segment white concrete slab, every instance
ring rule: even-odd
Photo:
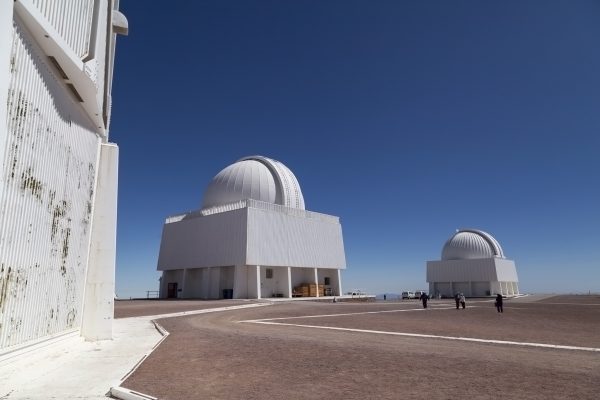
[[[0,356],[0,399],[106,399],[106,395],[112,387],[119,386],[123,379],[150,353],[163,337],[152,321],[158,319],[268,305],[266,304],[253,304],[132,318],[115,319],[113,327],[113,340],[86,342],[76,332],[27,348]]]

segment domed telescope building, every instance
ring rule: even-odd
[[[430,294],[451,297],[458,293],[462,293],[466,296],[473,297],[489,296],[500,294],[507,296],[519,295],[518,278],[514,261],[505,258],[503,251],[498,241],[489,234],[480,230],[472,229],[460,229],[444,244],[441,261],[427,261],[427,280]]]
[[[298,181],[290,169],[280,162],[263,156],[253,156],[243,158],[219,172],[209,184],[205,192],[201,209],[167,218],[163,228],[157,269],[161,272],[160,298],[256,298],[340,295],[342,291],[341,270],[346,268],[341,226],[338,217],[306,211],[303,195]]]

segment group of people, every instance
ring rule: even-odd
[[[455,297],[456,309],[460,309],[459,308],[461,305],[464,310],[466,307],[466,301],[465,297],[463,293],[456,293]]]
[[[461,306],[464,310],[466,307],[466,301],[465,297],[463,293],[456,293],[455,297],[454,297],[456,305],[456,309],[459,309]],[[497,294],[495,302],[495,306],[498,313],[503,313],[503,297],[501,294]],[[423,305],[423,308],[427,309],[427,302],[429,298],[427,294],[423,292],[420,297]]]

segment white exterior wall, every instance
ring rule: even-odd
[[[247,213],[245,208],[226,212],[204,216],[192,217],[169,223],[164,224],[158,262],[158,270],[234,265],[246,265],[246,227]]]
[[[487,258],[483,259],[454,260],[436,261],[427,261],[427,282],[457,282],[480,281],[497,281],[495,258]]]
[[[325,284],[325,277],[328,277],[330,281],[330,284],[325,286],[325,288],[330,288],[332,295],[341,295],[341,285],[339,281],[339,273],[338,275],[339,270],[335,269],[318,269],[317,274],[318,272],[318,284]]]
[[[247,257],[246,264],[253,265],[328,268],[345,269],[346,265],[342,235],[341,226],[337,220],[332,220],[304,218],[275,211],[255,208],[248,208],[248,232]]]
[[[301,210],[293,210],[300,215],[291,215],[277,210],[245,207],[228,211],[202,216],[196,213],[170,219],[164,224],[157,270],[237,265],[283,266],[342,269],[346,268],[341,228],[337,218],[329,216],[318,218],[302,217],[312,214]]]
[[[103,100],[110,97],[110,82],[105,82],[105,77],[112,65],[112,55],[106,53],[106,41],[112,38],[109,10],[112,1],[97,0],[98,8],[90,14],[91,0],[53,2],[21,0],[15,2],[2,0],[0,4],[0,105],[0,177],[0,352],[50,336],[79,329],[82,323],[84,294],[87,276],[98,278],[103,272],[97,271],[88,276],[88,262],[95,254],[90,254],[91,231],[95,228],[94,204],[100,146],[107,141],[108,107]],[[105,274],[107,285],[114,284],[114,270]],[[95,315],[105,315],[109,307],[103,294],[103,311]],[[49,61],[50,56],[56,60],[62,71]]]
[[[292,268],[291,270],[292,288],[304,284],[315,284],[314,272],[314,268]]]
[[[166,219],[163,231],[157,269],[165,272],[163,275],[161,297],[166,297],[166,279],[174,276],[166,273],[171,270],[194,269],[187,274],[184,297],[223,298],[222,289],[234,289],[233,298],[262,298],[280,294],[291,298],[291,288],[302,283],[317,283],[317,268],[323,269],[330,278],[334,293],[341,294],[340,269],[346,269],[341,228],[338,218],[326,215],[250,200],[243,200],[212,209],[201,210]],[[266,279],[266,268],[273,269],[273,279]]]
[[[280,294],[284,297],[288,297],[287,293],[288,291],[288,267],[261,267],[260,269],[261,283],[261,297],[264,298],[275,297],[275,295]],[[266,270],[269,269],[273,270],[273,275],[271,279],[266,279]]]
[[[513,295],[518,294],[518,290],[513,291],[512,287],[517,286],[518,278],[514,261],[500,258],[484,258],[480,259],[427,261],[427,281],[430,285],[430,294],[440,293],[446,296],[461,292],[468,296],[484,296],[488,290],[492,296],[497,293]],[[500,282],[510,283],[503,286]]]
[[[513,282],[518,282],[518,276],[516,271],[516,267],[514,261],[505,259],[496,259],[496,268],[498,281]]]

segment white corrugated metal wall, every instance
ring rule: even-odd
[[[344,269],[346,265],[341,225],[336,218],[329,216],[329,218],[312,218],[289,215],[285,213],[269,209],[248,207],[248,239],[246,264],[250,265],[273,266],[281,266]]]
[[[189,218],[185,218],[171,222],[166,222],[163,229],[158,262],[158,270],[164,270],[231,265],[244,265],[246,258],[246,229],[247,213],[246,209],[236,209],[236,210],[204,216],[196,214]]]
[[[2,19],[0,46],[0,60],[7,59],[9,68],[0,68],[0,98],[7,108],[0,111],[0,245],[0,351],[32,341],[79,328],[81,323],[94,208],[100,145],[107,140],[107,124],[98,123],[104,97],[110,98],[110,88],[104,85],[104,69],[112,67],[112,54],[105,54],[107,39],[114,40],[109,19],[113,0],[18,0],[2,3],[0,10],[8,18]],[[84,100],[73,90],[91,88],[96,91],[95,97]],[[72,68],[67,81],[61,68],[66,65]],[[83,69],[72,69],[73,65],[82,65]],[[89,60],[93,65],[80,63]]]
[[[88,54],[90,46],[94,12],[94,0],[31,0],[34,5],[60,35],[74,52],[83,60]]]
[[[77,327],[80,323],[83,288],[87,263],[90,227],[98,152],[100,141],[93,126],[73,97],[65,89],[32,38],[19,22],[15,19],[12,49],[10,59],[10,82],[8,98],[7,128],[8,132],[2,174],[3,195],[0,201],[0,348],[9,346]]]

